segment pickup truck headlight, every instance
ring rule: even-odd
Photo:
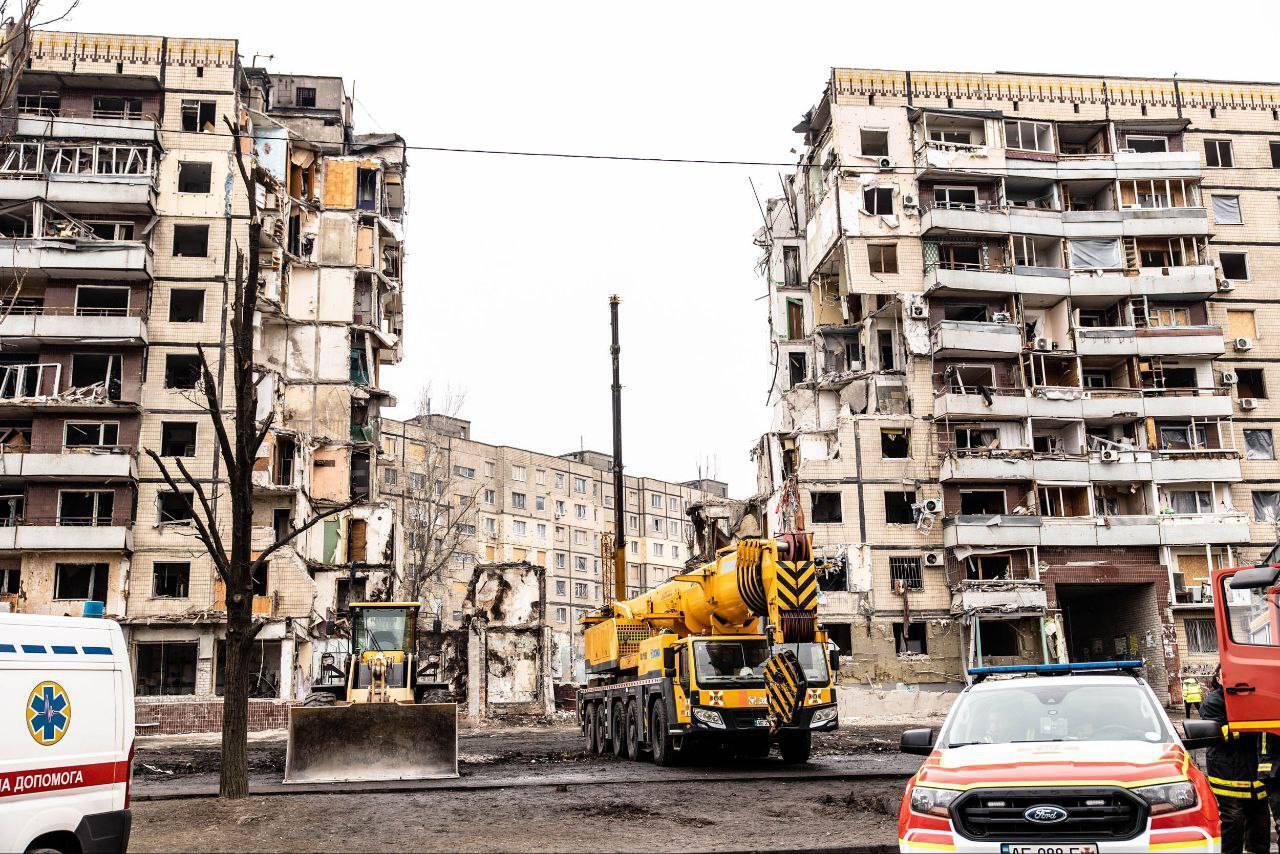
[[[692,714],[694,719],[710,727],[720,729],[725,729],[726,727],[723,719],[719,712],[712,710],[700,708],[692,708]]]
[[[949,805],[960,795],[959,791],[919,786],[912,788],[910,804],[912,811],[920,813],[944,817],[949,817]]]
[[[1150,810],[1153,815],[1193,808],[1198,804],[1198,798],[1193,784],[1188,781],[1136,788],[1131,791],[1144,799],[1150,806]]]
[[[823,708],[815,711],[811,719],[811,728],[816,728],[828,724],[837,717],[838,709],[834,707]]]

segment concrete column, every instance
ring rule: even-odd
[[[484,626],[473,624],[468,637],[467,658],[467,692],[468,716],[474,720],[480,720],[484,714],[485,691],[486,686],[485,649],[487,645],[487,633]]]
[[[195,691],[197,695],[212,695],[215,690],[215,663],[214,659],[216,638],[212,629],[201,628],[197,636],[197,655],[196,686]]]
[[[295,680],[295,669],[294,665],[295,649],[295,637],[293,631],[285,632],[281,640],[280,655],[280,699],[293,699]]]
[[[544,625],[541,631],[539,654],[540,683],[540,692],[543,698],[543,713],[550,716],[555,710],[554,684],[551,663],[554,648],[552,644],[552,629],[548,626]]]

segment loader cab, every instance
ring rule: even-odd
[[[1260,565],[1253,567],[1215,570],[1213,574],[1214,608],[1222,671],[1221,677],[1229,722],[1234,730],[1280,732],[1280,556],[1278,548]]]
[[[403,702],[413,701],[413,680],[416,643],[416,624],[420,603],[392,603],[354,603],[350,606],[352,625],[350,670],[348,676],[348,699],[354,702],[375,702],[381,699]]]

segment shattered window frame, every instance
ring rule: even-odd
[[[871,273],[889,275],[898,273],[899,269],[896,243],[872,243],[867,245],[869,269]]]
[[[910,428],[882,428],[880,432],[881,436],[881,451],[882,459],[911,459],[911,453],[910,445],[911,433]]]
[[[837,491],[810,491],[810,521],[815,524],[842,524],[843,518],[842,493]]]
[[[1254,522],[1272,523],[1280,521],[1280,491],[1272,490],[1253,490],[1251,494]]]
[[[1243,432],[1246,449],[1245,460],[1276,460],[1272,430],[1268,429],[1245,429]]]

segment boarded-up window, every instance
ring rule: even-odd
[[[354,161],[325,160],[324,169],[324,180],[323,203],[326,208],[335,209],[351,209],[355,207],[356,166]]]
[[[347,549],[348,553],[348,562],[354,563],[366,561],[367,520],[353,518],[349,520]]]
[[[1211,200],[1214,222],[1219,225],[1235,225],[1242,224],[1240,197],[1236,195],[1215,195],[1211,195]]]
[[[1198,587],[1209,578],[1209,566],[1207,557],[1203,554],[1186,554],[1177,556],[1177,563],[1178,571],[1183,575],[1183,586],[1187,588]]]
[[[1248,310],[1227,310],[1228,338],[1244,338],[1252,341],[1257,339],[1256,317],[1254,311]]]

